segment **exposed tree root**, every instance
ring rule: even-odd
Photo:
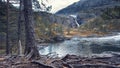
[[[40,63],[42,62],[37,61],[33,61],[30,63],[37,64],[38,64],[40,68],[52,68],[54,67],[50,66]]]
[[[110,58],[111,57],[107,58],[106,57],[104,58],[105,57],[101,58],[96,59],[98,58],[85,58],[73,55],[67,55],[67,57],[62,58],[64,59],[57,58],[53,58],[55,59],[51,58],[41,57],[40,59],[36,60],[26,60],[26,57],[23,57],[15,56],[4,58],[6,57],[0,57],[1,58],[0,63],[0,68],[120,68],[120,56],[114,56]]]

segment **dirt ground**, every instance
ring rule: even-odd
[[[115,55],[111,57],[93,57],[89,58],[87,57],[83,57],[72,55],[66,55],[65,57],[61,58],[50,58],[46,56],[40,58],[36,60],[26,60],[25,57],[11,56],[12,57],[8,56],[0,56],[0,68],[120,68],[120,55],[116,54],[118,55]]]

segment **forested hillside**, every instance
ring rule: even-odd
[[[114,6],[116,7],[108,8],[107,8],[103,10],[101,15],[95,18],[93,18],[87,21],[87,23],[82,24],[80,28],[87,30],[93,30],[97,32],[101,31],[102,32],[107,32],[105,33],[109,32],[107,33],[112,32],[119,32],[120,30],[120,26],[119,28],[120,22],[120,18],[119,20],[120,16],[120,6]]]

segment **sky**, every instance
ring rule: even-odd
[[[52,5],[52,8],[50,12],[53,13],[54,13],[72,4],[75,2],[81,1],[79,0],[43,0],[43,3],[48,6]],[[15,5],[13,6],[19,6],[17,5],[13,4]],[[38,1],[41,3],[41,0]]]
[[[81,1],[79,0],[48,0],[49,5],[52,5],[52,8],[51,13],[54,13],[61,9],[62,9],[74,3],[74,2]]]

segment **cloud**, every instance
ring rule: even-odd
[[[49,5],[52,5],[53,10],[52,8],[51,12],[53,13],[57,12],[57,11],[66,7],[69,6],[69,5],[75,3],[73,2],[81,1],[79,0],[47,0],[49,1]]]

